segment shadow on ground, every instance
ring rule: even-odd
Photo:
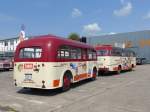
[[[126,73],[130,72],[134,72],[136,70],[123,70],[125,71],[121,71],[121,73],[117,74],[119,73],[114,72],[110,72],[98,75],[100,76],[98,77],[106,77],[119,75],[124,75]]]
[[[23,88],[18,91],[16,92],[20,94],[32,95],[47,96],[53,96],[64,93],[61,89],[61,88],[56,89],[52,90],[37,89],[33,88],[32,89],[30,88]],[[90,79],[86,79],[88,80],[84,80],[77,83],[71,85],[71,89],[74,89],[78,87],[86,84],[92,82]]]
[[[16,91],[20,94],[32,95],[47,96],[53,96],[64,93],[61,89],[61,88],[56,89],[52,90],[37,89],[22,88],[24,89],[20,89],[19,91]],[[94,82],[90,79],[86,79],[88,80],[84,80],[77,83],[71,85],[71,89],[74,89],[80,87],[80,86],[88,84]],[[119,75],[123,75],[128,72],[133,72],[134,70],[130,71],[123,71],[119,74],[118,74],[114,72],[109,73],[101,75],[102,76],[98,76],[98,78],[103,77],[107,77]]]

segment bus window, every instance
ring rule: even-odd
[[[86,49],[83,49],[82,52],[82,59],[86,60],[87,58],[87,54]]]
[[[77,59],[77,54],[76,49],[72,48],[71,51],[71,59]]]
[[[111,51],[111,55],[114,56],[122,56],[122,50],[120,49],[115,48]]]
[[[63,45],[65,46],[61,46],[58,51],[57,56],[59,58],[64,59],[62,58],[69,59],[81,59],[81,49],[79,48],[75,48],[71,46],[67,46]]]
[[[96,55],[96,51],[92,50],[88,50],[88,59],[91,59],[89,60],[94,59],[94,61],[97,57]]]
[[[81,59],[81,49],[77,48],[71,47],[71,52],[70,50],[71,58],[72,59]]]
[[[93,49],[92,54],[94,60],[97,59],[97,55],[95,49],[94,51]]]
[[[88,50],[88,59],[92,59],[92,51],[90,50]]]
[[[105,56],[109,55],[109,50],[101,49],[102,50],[98,50],[97,53],[98,56]]]
[[[34,47],[30,48],[24,48],[20,49],[19,58],[41,58],[42,50],[42,49],[37,47]]]
[[[77,59],[81,59],[81,49],[78,48],[77,51]]]
[[[57,57],[63,59],[69,59],[70,57],[70,52],[69,54],[70,51],[69,46],[66,46],[64,45],[60,47],[57,52]]]
[[[135,52],[131,51],[128,53],[130,53],[130,57],[135,57],[135,55],[136,57]]]

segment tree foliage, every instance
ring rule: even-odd
[[[68,39],[79,41],[80,40],[80,36],[76,33],[71,33],[70,35],[69,33]]]

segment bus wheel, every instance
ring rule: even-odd
[[[134,67],[133,63],[130,70],[131,71],[132,71]]]
[[[70,79],[69,75],[65,74],[67,75],[64,75],[63,80],[63,84],[62,91],[66,91],[70,89],[71,83],[71,77]]]
[[[118,66],[117,74],[120,74],[121,70],[121,66]]]
[[[104,76],[105,72],[104,74],[104,71],[100,71],[99,69],[98,74],[98,76]]]
[[[90,79],[95,80],[96,80],[97,74],[97,69],[95,67],[93,70],[92,78]]]

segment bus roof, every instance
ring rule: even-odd
[[[80,42],[72,40],[71,40],[64,38],[59,37],[51,35],[44,35],[40,36],[37,36],[33,37],[28,40],[26,40],[20,43],[18,47],[34,46],[38,46],[44,44],[44,45],[46,44],[50,44],[48,43],[55,45],[53,46],[65,45],[69,45],[78,47],[87,48],[94,48],[93,46]]]

